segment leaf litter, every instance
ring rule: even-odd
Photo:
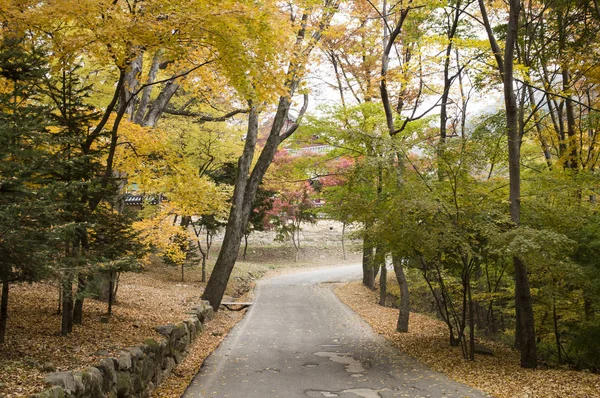
[[[173,267],[154,266],[139,274],[129,273],[123,274],[120,279],[117,301],[113,306],[113,313],[107,324],[100,320],[106,316],[107,303],[87,298],[84,303],[83,325],[74,325],[73,332],[66,337],[60,336],[61,316],[57,314],[58,300],[58,286],[50,283],[16,284],[11,287],[9,299],[9,313],[5,345],[0,347],[0,397],[7,398],[26,397],[47,387],[44,381],[45,375],[54,371],[74,370],[94,365],[102,358],[117,353],[121,348],[141,344],[148,338],[162,339],[154,330],[155,326],[179,322],[189,316],[190,307],[199,302],[205,284],[199,282],[200,270],[192,269],[186,272],[186,282],[180,282],[180,271]],[[207,324],[207,331],[197,339],[189,357],[201,358],[206,356],[238,320],[238,316],[218,313],[215,319]],[[185,365],[177,367],[176,373],[182,373],[187,370]]]
[[[335,291],[341,300],[364,319],[378,333],[384,336],[397,348],[433,369],[447,375],[453,379],[500,398],[530,398],[537,397],[558,398],[575,397],[579,398],[600,397],[600,375],[581,371],[554,369],[522,369],[519,364],[519,352],[502,344],[491,341],[481,341],[494,351],[494,356],[477,356],[475,362],[464,360],[459,347],[450,347],[446,325],[440,321],[418,313],[410,313],[409,333],[399,333],[395,331],[398,313],[397,309],[378,305],[378,292],[371,291],[358,281],[338,286]]]

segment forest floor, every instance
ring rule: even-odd
[[[59,336],[61,316],[57,314],[58,298],[57,281],[31,284],[15,284],[11,286],[6,341],[0,348],[0,398],[26,397],[45,388],[44,376],[50,372],[78,369],[95,364],[103,357],[111,355],[125,347],[140,344],[147,338],[161,338],[154,330],[155,326],[178,322],[188,317],[187,311],[199,301],[205,285],[201,281],[201,270],[197,267],[185,267],[185,281],[181,282],[181,270],[156,261],[140,273],[125,273],[120,278],[117,299],[108,323],[104,323],[107,307],[106,303],[91,299],[85,299],[83,325],[75,325],[72,333],[66,337]],[[339,238],[340,228],[337,224],[324,221],[315,226],[308,226],[303,237],[306,247],[300,251],[297,262],[294,248],[273,242],[273,233],[256,234],[251,237],[246,259],[239,259],[230,280],[224,300],[244,299],[253,286],[253,281],[267,273],[278,273],[310,268],[325,264],[338,264],[358,261],[356,255],[350,255],[347,261],[343,261]],[[156,390],[153,396],[174,398],[180,396],[205,359],[222,340],[230,329],[243,317],[243,312],[219,311],[214,319],[206,325],[206,330],[194,343],[189,355],[173,372],[172,377]],[[216,240],[209,263],[209,274],[218,252],[219,242]]]
[[[347,305],[365,319],[374,330],[385,337],[394,346],[433,369],[447,375],[458,382],[464,383],[499,398],[518,398],[543,397],[547,398],[600,397],[600,375],[579,371],[552,369],[541,369],[533,370],[519,368],[519,353],[501,343],[489,341],[479,341],[494,351],[494,356],[477,355],[475,362],[464,360],[460,348],[449,346],[447,327],[443,322],[421,314],[410,313],[409,333],[397,333],[395,329],[398,315],[398,309],[378,306],[379,292],[368,290],[359,281],[337,286],[335,291],[339,298]]]

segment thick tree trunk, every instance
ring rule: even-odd
[[[136,111],[133,121],[135,123],[141,125],[143,122],[144,117],[151,99],[151,95],[153,87],[151,84],[153,84],[156,78],[159,68],[160,63],[162,59],[162,50],[158,50],[154,55],[146,84],[149,84],[143,90],[140,102]]]
[[[298,124],[294,123],[283,135],[281,132],[287,120],[291,103],[289,97],[281,97],[269,136],[248,178],[248,175],[254,153],[258,128],[258,116],[256,107],[252,107],[249,116],[248,131],[244,151],[238,163],[238,170],[230,214],[222,246],[205,291],[202,297],[210,302],[214,309],[218,309],[230,275],[238,256],[242,237],[250,216],[258,187],[273,159],[280,143],[297,129]],[[307,104],[305,96],[305,102],[301,114],[305,112]],[[298,83],[292,83],[294,90]]]
[[[143,51],[139,48],[137,48],[138,54],[131,62],[125,76],[124,85],[125,89],[121,91],[119,99],[120,104],[119,107],[121,108],[125,107],[123,111],[133,117],[136,102],[133,96],[135,92],[139,87],[138,77],[142,70],[143,64]]]
[[[234,191],[232,199],[232,204],[221,249],[213,270],[202,297],[204,300],[208,300],[215,310],[218,310],[223,295],[238,254],[242,236],[245,225],[243,225],[243,209],[245,192],[248,184],[248,177],[255,149],[258,131],[258,112],[256,106],[252,106],[248,118],[248,128],[244,150],[238,162],[238,169]]]
[[[399,314],[396,329],[397,332],[408,333],[409,324],[410,304],[410,295],[408,287],[408,283],[403,268],[401,259],[397,254],[392,254],[392,261],[397,281],[400,289],[400,293]]]
[[[172,81],[171,81],[166,84],[165,88],[161,91],[159,95],[153,103],[150,108],[148,112],[143,119],[142,126],[147,127],[154,127],[167,106],[169,102],[180,86]]]
[[[5,338],[7,326],[8,310],[9,288],[9,283],[10,282],[6,281],[2,283],[2,292],[0,304],[0,344],[3,344],[5,342]]]

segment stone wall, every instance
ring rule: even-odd
[[[34,395],[30,398],[100,398],[149,397],[153,389],[169,376],[174,367],[182,361],[190,344],[198,334],[203,332],[203,324],[213,317],[213,309],[206,300],[200,306],[193,308],[192,317],[176,325],[159,326],[154,329],[164,337],[160,342],[149,338],[142,345],[125,348],[115,357],[104,358],[97,365],[78,371],[58,372],[47,375],[46,380],[52,387],[38,394]]]

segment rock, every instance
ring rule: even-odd
[[[144,353],[140,347],[138,346],[132,346],[134,347],[129,347],[126,349],[129,353],[131,357],[132,361],[134,359],[139,359],[144,357]]]
[[[148,352],[146,353],[150,352],[148,351],[155,352],[159,349],[159,342],[152,338],[148,338],[144,340],[144,344],[147,350],[144,352]]]
[[[140,347],[134,346],[136,347],[128,347],[127,350],[131,358],[131,371],[134,372],[138,372],[138,368],[142,367],[141,365],[146,357],[146,356]]]
[[[135,396],[140,396],[144,389],[144,387],[141,376],[137,374],[131,374],[130,379],[131,377],[131,384],[134,397]]]
[[[212,307],[208,307],[205,311],[204,316],[204,318],[203,322],[206,322],[212,320],[214,316],[214,310]]]
[[[173,358],[171,357],[166,357],[162,367],[166,374],[169,375],[174,367],[175,367],[175,362]]]
[[[116,391],[118,397],[125,397],[130,395],[133,391],[132,385],[131,376],[129,372],[117,372],[117,378]]]
[[[190,335],[192,338],[196,336],[197,330],[197,326],[199,323],[199,321],[197,317],[195,316],[185,321],[186,324],[188,328]]]
[[[74,395],[79,396],[83,395],[86,391],[85,385],[88,383],[88,379],[90,378],[89,374],[85,374],[82,372],[73,372],[75,383],[76,390]],[[84,380],[85,378],[85,382],[84,384]]]
[[[93,398],[101,398],[103,395],[103,374],[98,368],[94,367],[86,367],[86,373],[91,377],[83,379],[85,384],[86,380],[90,383],[85,386],[87,394]]]
[[[116,360],[113,358],[103,358],[96,367],[101,371],[103,378],[102,390],[105,392],[110,391],[114,385],[116,385],[117,381],[117,377],[115,368],[115,364]]]
[[[153,390],[154,392],[155,386],[152,382],[149,382],[143,394],[142,393],[142,397],[147,398],[151,397]]]
[[[100,351],[96,351],[93,355],[98,356],[106,356],[106,357],[110,356],[110,353],[108,351],[104,350],[98,350]]]
[[[73,394],[77,391],[77,386],[73,372],[54,372],[56,373],[51,373],[46,376],[45,379],[46,382],[53,386],[58,386],[62,388],[67,394]]]
[[[171,324],[167,324],[169,325],[158,326],[154,328],[156,332],[166,337],[169,337],[174,329],[177,328],[173,325]]]
[[[494,354],[492,350],[480,344],[476,343],[475,344],[475,348],[474,350],[476,354],[491,356],[494,356]]]
[[[201,322],[205,322],[212,319],[214,315],[214,310],[208,301],[204,300],[196,308],[198,312],[198,317]]]
[[[117,369],[120,370],[127,370],[131,369],[132,365],[131,355],[128,352],[122,351],[117,359]]]
[[[179,364],[183,361],[184,357],[184,353],[176,350],[173,352],[173,357],[176,364]]]
[[[59,386],[55,386],[53,387],[45,390],[37,394],[32,395],[30,398],[65,398],[65,392],[63,388]]]
[[[177,352],[181,353],[185,352],[190,342],[190,337],[186,334],[174,342],[174,350]]]
[[[170,337],[171,337],[172,341],[176,341],[187,335],[189,332],[186,324],[184,323],[179,323],[173,330]]]

